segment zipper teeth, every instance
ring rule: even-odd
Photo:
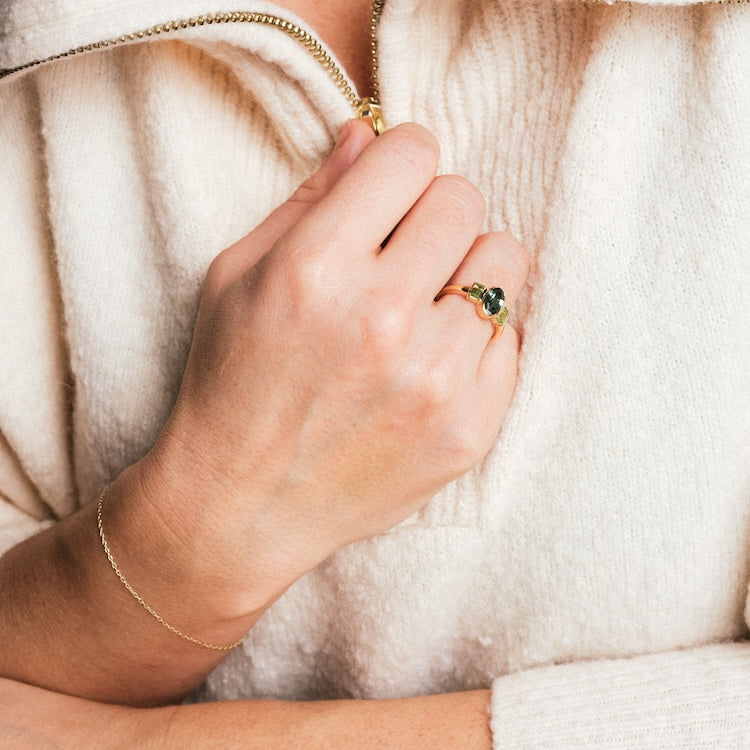
[[[163,34],[211,24],[238,23],[258,23],[277,27],[302,44],[325,70],[355,111],[362,105],[362,100],[321,43],[302,27],[276,15],[244,11],[213,13],[170,21],[128,34],[84,45],[12,68],[0,69],[0,79],[57,60],[96,50],[123,45]],[[377,33],[379,23],[386,0],[373,0],[370,27],[372,103],[378,105],[380,100],[378,71],[379,49]],[[702,0],[701,5],[714,4],[723,5],[750,4],[750,0]],[[586,0],[587,2],[611,4],[613,0]]]
[[[96,50],[119,46],[161,35],[207,25],[234,23],[255,23],[277,27],[302,44],[328,74],[355,111],[361,106],[362,100],[322,44],[302,27],[276,15],[251,12],[236,12],[215,13],[174,20],[125,35],[92,43],[41,59],[35,60],[11,69],[0,69],[0,79],[15,73],[45,64],[57,60],[74,56]],[[371,18],[371,34],[373,50],[373,87],[377,90],[377,42],[376,33],[379,19],[385,0],[374,0]]]
[[[372,95],[371,100],[376,104],[380,104],[379,76],[378,74],[379,62],[379,52],[378,29],[380,20],[386,0],[373,0],[371,11],[370,28],[371,68],[371,87]]]

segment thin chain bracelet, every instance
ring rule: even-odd
[[[127,590],[136,601],[154,618],[164,627],[181,638],[196,645],[215,651],[223,652],[232,650],[244,640],[244,636],[232,644],[224,646],[213,645],[184,633],[163,619],[134,589],[124,576],[118,567],[113,557],[104,533],[102,518],[102,511],[104,500],[110,486],[108,484],[102,491],[99,497],[97,511],[98,530],[102,545],[108,560],[114,572]]]

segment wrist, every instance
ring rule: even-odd
[[[0,721],[0,734],[4,740],[13,739],[12,746],[28,748],[53,747],[59,750],[78,750],[85,747],[104,747],[118,749],[157,747],[158,729],[154,710],[139,710],[117,705],[100,703],[6,679],[0,679],[0,704],[4,708]]]
[[[98,614],[90,623],[99,631],[102,642],[107,642],[113,632],[127,631],[127,636],[118,643],[130,657],[126,660],[139,669],[144,658],[159,652],[161,660],[181,659],[182,668],[176,670],[176,682],[164,692],[142,697],[136,689],[134,700],[127,696],[125,702],[146,705],[184,694],[195,686],[225,652],[237,646],[259,615],[252,612],[234,615],[221,592],[202,587],[205,580],[195,575],[196,567],[179,554],[174,541],[140,488],[139,465],[129,468],[66,525],[60,525],[64,564],[81,595],[85,610],[92,606]],[[98,698],[98,694],[75,690],[81,695]]]
[[[302,538],[296,544],[288,526],[275,511],[273,500],[265,498],[248,482],[239,488],[226,477],[216,477],[206,463],[195,456],[196,450],[170,438],[160,441],[147,456],[125,472],[113,485],[106,501],[116,522],[126,529],[128,538],[138,537],[141,549],[137,563],[147,568],[146,574],[158,577],[163,587],[154,596],[174,596],[176,591],[185,599],[187,614],[198,612],[217,626],[232,626],[234,622],[251,623],[298,578],[328,555],[318,550],[309,550],[306,558],[299,552],[305,549]]]
[[[136,612],[144,626],[172,631],[170,639],[176,636],[202,644],[226,645],[234,642],[246,632],[260,613],[252,607],[245,607],[231,576],[225,574],[221,559],[210,551],[202,538],[189,532],[183,520],[188,508],[172,509],[168,483],[151,486],[144,478],[144,466],[140,462],[125,471],[99,496],[94,524],[98,524],[98,553],[110,586],[116,589],[132,612]]]

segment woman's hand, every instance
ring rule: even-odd
[[[132,586],[168,622],[193,637],[218,646],[235,642],[291,583],[342,545],[386,530],[419,508],[439,487],[479,462],[496,436],[514,387],[518,340],[512,327],[493,339],[491,326],[457,295],[434,299],[446,283],[502,285],[511,304],[526,276],[526,255],[507,235],[479,234],[484,204],[476,189],[459,177],[435,177],[438,154],[434,139],[418,125],[398,126],[373,142],[368,125],[351,123],[342,142],[323,168],[260,226],[217,258],[208,273],[187,368],[173,416],[151,452],[112,484],[103,508],[103,523],[112,554]],[[146,705],[178,699],[200,683],[225,654],[184,641],[152,619],[115,578],[98,536],[96,502],[0,557],[0,676],[106,702]]]
[[[512,327],[493,339],[493,328],[457,295],[434,299],[446,283],[502,285],[511,304],[526,276],[526,255],[509,235],[480,234],[485,204],[477,189],[460,176],[435,177],[439,152],[434,138],[417,124],[398,126],[374,141],[365,124],[351,123],[325,167],[261,225],[216,258],[207,276],[188,364],[171,421],[143,467],[161,518],[181,518],[176,532],[181,550],[202,559],[212,591],[225,591],[237,613],[259,608],[338,547],[389,529],[422,506],[439,487],[466,472],[484,456],[498,432],[515,384],[518,338]]]

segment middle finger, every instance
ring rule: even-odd
[[[445,175],[436,178],[395,229],[386,245],[377,258],[386,275],[399,284],[408,278],[411,294],[426,304],[431,304],[437,292],[462,261],[476,240],[484,217],[485,209],[484,198],[476,187],[464,178],[453,175]]]

